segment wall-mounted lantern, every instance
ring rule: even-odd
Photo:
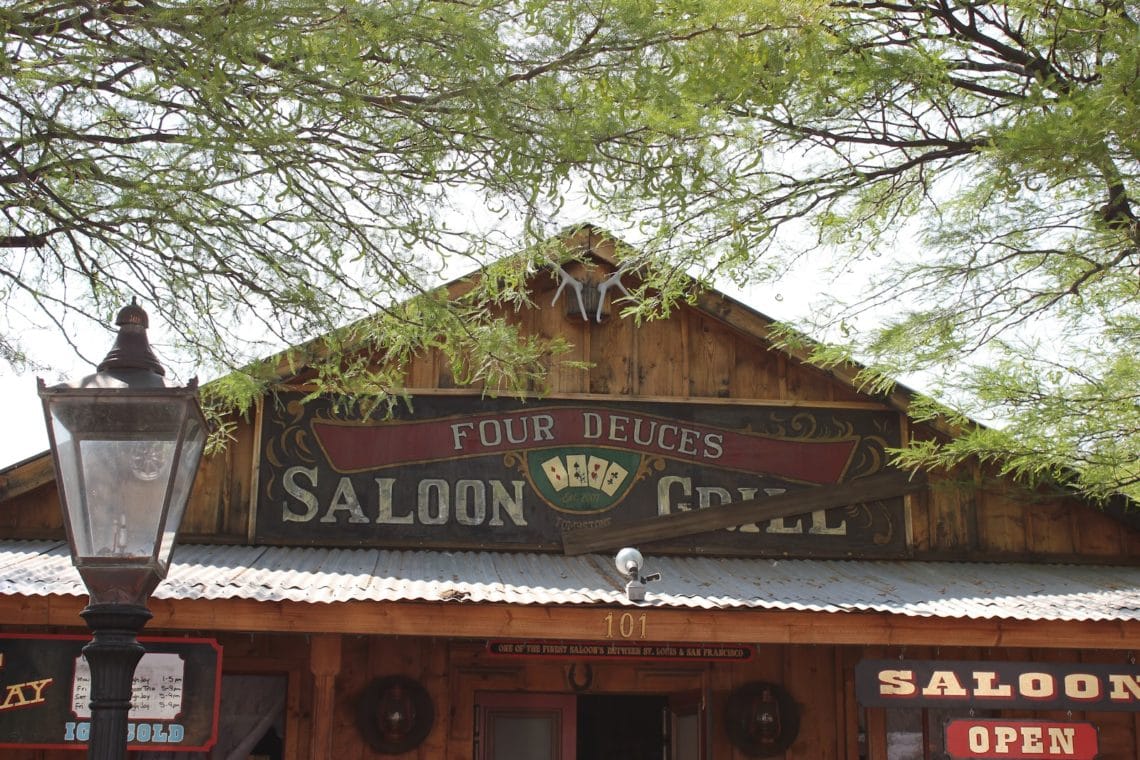
[[[733,691],[728,698],[725,711],[726,729],[731,742],[744,754],[751,757],[770,757],[780,755],[793,743],[798,733],[800,712],[788,692],[777,684],[756,681],[745,684]]]

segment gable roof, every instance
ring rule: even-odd
[[[689,308],[721,323],[746,336],[757,340],[803,365],[811,367],[847,389],[908,417],[920,393],[897,382],[888,393],[870,393],[865,389],[860,376],[867,368],[855,361],[822,368],[812,363],[812,347],[819,344],[808,336],[798,335],[794,344],[781,338],[786,332],[779,321],[718,290],[700,288]],[[580,258],[617,270],[622,262],[617,250],[625,244],[602,228],[588,222],[567,229],[557,237]],[[55,480],[49,451],[0,468],[0,503],[36,489]],[[1109,502],[1102,511],[1133,528],[1140,529],[1140,514],[1127,499],[1120,497]],[[441,286],[455,298],[470,290],[473,282],[483,275],[481,269],[456,278]],[[954,437],[964,432],[944,418],[923,419],[922,425],[940,435]],[[278,362],[278,376],[283,379],[296,375],[296,369],[282,358]],[[317,338],[304,345],[317,348],[314,354],[319,356],[321,339]],[[356,324],[343,328],[350,332]],[[698,282],[688,279],[695,289]]]

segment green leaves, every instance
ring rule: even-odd
[[[398,373],[378,372],[365,361],[374,348],[402,361],[433,345],[445,350],[456,378],[499,390],[538,389],[557,345],[525,340],[494,314],[524,300],[519,273],[492,269],[468,298],[448,302],[433,290],[447,277],[528,250],[584,215],[635,244],[649,294],[630,315],[638,320],[662,314],[692,294],[686,274],[711,283],[724,276],[741,285],[777,278],[809,251],[828,254],[837,268],[873,273],[816,314],[807,332],[842,336],[846,351],[873,366],[868,388],[884,388],[891,374],[926,370],[931,390],[1003,426],[937,454],[988,457],[1004,449],[1023,472],[1054,472],[1062,460],[1078,468],[1090,494],[1132,485],[1126,364],[1137,352],[1137,193],[1140,50],[1131,7],[1090,0],[914,3],[747,0],[507,0],[325,3],[191,0],[174,4],[122,2],[97,8],[30,0],[0,10],[7,55],[0,67],[0,276],[9,280],[3,354],[35,358],[19,338],[35,326],[99,322],[135,293],[204,373],[240,372],[217,396],[241,408],[271,378],[253,359],[302,345],[292,362],[329,388],[375,397],[378,410],[401,392]],[[336,363],[308,342],[319,335],[361,352]],[[1101,433],[1060,420],[1066,403],[1082,407]]]
[[[568,183],[595,176],[614,188],[626,177],[660,165],[670,143],[697,122],[674,91],[681,74],[677,45],[713,32],[718,17],[703,19],[690,6],[634,2],[341,3],[335,7],[304,1],[119,5],[91,15],[76,7],[25,2],[6,13],[10,56],[0,79],[0,126],[5,142],[0,192],[7,227],[0,236],[10,252],[27,240],[39,241],[38,271],[28,274],[70,289],[67,302],[33,298],[8,312],[11,341],[29,324],[22,315],[40,308],[46,321],[78,319],[107,312],[130,293],[143,294],[155,318],[177,330],[195,362],[222,369],[244,366],[250,358],[337,328],[435,287],[448,256],[478,265],[522,248],[551,229]],[[488,235],[488,226],[513,225],[523,217],[533,220],[524,235]]]

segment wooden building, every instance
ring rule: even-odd
[[[911,437],[954,434],[908,418],[908,393],[868,397],[842,369],[824,373],[771,343],[771,320],[713,291],[661,321],[638,325],[617,315],[618,287],[597,288],[615,274],[611,243],[588,228],[570,240],[578,258],[564,267],[583,289],[546,270],[533,276],[534,306],[509,315],[531,333],[567,338],[577,365],[551,364],[549,395],[519,401],[458,387],[438,355],[425,354],[406,369],[414,404],[389,421],[364,421],[325,399],[301,405],[302,387],[265,400],[224,453],[203,463],[169,577],[152,597],[148,636],[216,641],[222,652],[215,757],[334,758],[479,758],[901,760],[953,757],[1139,758],[1140,648],[1140,534],[1126,511],[1096,509],[1064,496],[1030,496],[980,470],[910,476],[891,469],[885,451]],[[83,717],[68,712],[51,742],[12,733],[58,692],[65,712],[75,706],[68,672],[32,690],[9,650],[86,633],[79,616],[87,597],[67,558],[50,458],[46,453],[0,471],[0,640],[25,646],[0,652],[0,752],[18,760],[74,758]],[[199,757],[178,750],[177,713],[137,724],[137,757]],[[614,562],[620,548],[638,548],[644,563],[629,577]]]

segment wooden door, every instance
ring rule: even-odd
[[[668,731],[668,760],[707,760],[709,736],[707,701],[705,693],[699,691],[676,693],[669,696],[665,720]]]
[[[476,708],[475,760],[576,760],[576,697],[572,695],[515,692],[511,693],[476,693]]]

